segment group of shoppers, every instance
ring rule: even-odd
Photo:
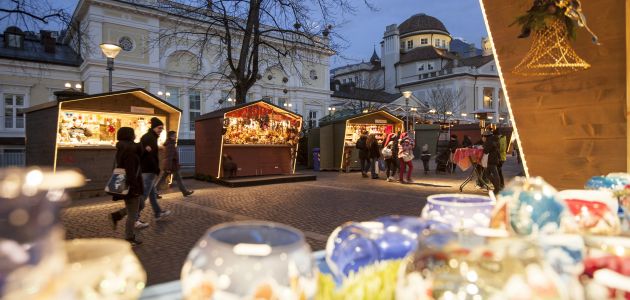
[[[415,141],[405,133],[390,133],[384,140],[382,149],[375,134],[369,134],[365,130],[357,141],[356,147],[359,151],[359,156],[362,176],[365,178],[369,177],[367,172],[370,171],[372,180],[380,178],[376,170],[377,166],[383,162],[379,169],[385,169],[386,176],[386,180],[390,182],[396,181],[395,174],[399,175],[398,181],[401,183],[412,183],[413,181],[411,177],[413,166],[412,160],[414,159],[413,150],[415,145]]]
[[[162,220],[170,215],[172,211],[163,209],[158,202],[157,186],[172,174],[174,179],[178,184],[180,190],[185,197],[190,195],[194,192],[187,189],[183,183],[179,170],[180,169],[178,152],[176,147],[177,135],[176,131],[169,131],[164,145],[166,152],[166,158],[164,162],[164,170],[160,170],[160,161],[158,143],[158,139],[164,130],[164,123],[156,117],[150,119],[151,128],[141,138],[139,143],[135,143],[136,136],[134,130],[129,127],[121,127],[117,133],[116,155],[115,159],[116,167],[125,169],[126,179],[130,191],[124,196],[114,196],[113,200],[124,200],[125,207],[110,214],[110,219],[115,230],[118,222],[127,216],[125,227],[125,239],[135,246],[142,243],[137,237],[136,230],[145,228],[149,226],[148,222],[144,222],[140,218],[141,213],[145,206],[145,202],[148,197],[156,221]]]

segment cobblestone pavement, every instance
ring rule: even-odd
[[[454,174],[421,174],[421,162],[415,161],[414,184],[406,185],[379,180],[363,179],[359,173],[317,172],[318,181],[239,188],[228,188],[209,183],[186,179],[189,188],[195,189],[195,195],[183,199],[181,194],[172,189],[164,194],[160,204],[174,213],[168,220],[154,222],[149,204],[141,217],[151,225],[140,232],[140,238],[144,243],[134,249],[147,272],[149,285],[179,279],[182,265],[189,251],[209,227],[223,222],[256,219],[284,223],[302,230],[313,250],[323,250],[328,235],[339,225],[347,221],[364,221],[385,215],[419,215],[428,195],[439,193],[458,193],[460,184],[469,172],[458,171]],[[124,234],[124,222],[120,223],[116,231],[112,230],[108,217],[109,213],[123,206],[123,202],[113,202],[106,198],[94,198],[76,201],[63,211],[62,217],[68,239],[102,237],[122,238]],[[509,157],[504,169],[505,178],[511,178],[522,171],[514,158]],[[469,184],[464,191],[468,193],[484,193]]]

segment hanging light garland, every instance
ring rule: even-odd
[[[582,12],[580,0],[535,0],[532,8],[523,15],[518,17],[512,25],[517,24],[521,25],[521,33],[518,38],[526,38],[533,34],[533,40],[532,45],[527,54],[519,64],[514,68],[513,72],[520,75],[531,76],[561,75],[590,68],[590,64],[578,56],[569,41],[575,39],[578,27],[585,28],[591,35],[594,44],[600,45],[598,38],[587,25],[585,16]]]

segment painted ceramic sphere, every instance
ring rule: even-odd
[[[505,200],[508,206],[510,227],[519,235],[529,235],[541,233],[550,233],[557,232],[560,228],[562,218],[565,212],[565,204],[556,197],[557,191],[540,177],[529,178],[521,177],[517,177],[509,184],[505,188],[499,195],[500,201]]]
[[[204,235],[190,252],[182,270],[182,288],[184,299],[276,299],[281,300],[310,299],[314,296],[316,287],[310,248],[306,242],[302,233],[296,229],[285,225],[270,222],[249,221],[227,223],[213,227]]]
[[[371,265],[379,261],[403,258],[415,250],[418,242],[418,236],[425,230],[437,228],[450,231],[450,225],[409,216],[386,216],[367,222],[349,222],[335,229],[328,240],[326,248],[326,260],[335,278],[339,282],[344,278],[366,266]]]
[[[494,201],[488,197],[479,195],[461,194],[438,194],[429,196],[427,203],[422,212],[423,218],[450,224],[455,230],[466,229],[470,229],[478,227],[488,227],[490,224],[491,214],[494,207]]]
[[[396,300],[438,299],[560,299],[559,278],[546,263],[537,246],[523,239],[511,238],[489,238],[469,233],[437,232],[421,238],[419,246],[414,255],[405,261],[398,278],[396,293]],[[423,242],[429,238],[432,242]]]

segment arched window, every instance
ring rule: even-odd
[[[6,29],[4,33],[4,43],[5,47],[10,48],[15,48],[20,49],[24,48],[24,34],[21,29],[18,28],[18,27],[12,26]]]

